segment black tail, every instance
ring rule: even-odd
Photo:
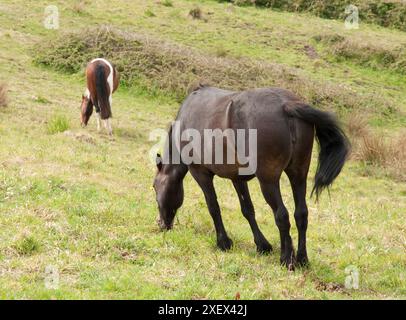
[[[96,89],[98,106],[100,109],[100,113],[101,119],[107,119],[113,116],[112,115],[111,108],[109,100],[109,90],[105,70],[105,66],[101,64],[96,66],[95,77],[96,75]]]
[[[317,139],[319,144],[319,150],[318,165],[315,177],[315,183],[311,194],[316,193],[316,198],[318,198],[322,191],[326,188],[330,186],[341,171],[344,165],[350,150],[350,142],[341,128],[335,116],[330,113],[321,111],[306,105],[302,105],[286,109],[286,112],[291,116],[298,118],[315,126]]]

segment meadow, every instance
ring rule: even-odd
[[[0,2],[0,299],[235,299],[237,295],[243,299],[406,299],[406,168],[405,161],[406,83],[403,47],[406,43],[406,33],[363,22],[358,30],[345,30],[343,21],[322,19],[307,13],[278,12],[267,8],[241,7],[215,1],[117,1],[113,7],[110,1],[53,1],[59,11],[60,25],[58,30],[45,29],[43,22],[47,1],[4,1]],[[233,250],[225,253],[217,250],[213,224],[200,189],[188,174],[185,181],[185,203],[179,211],[172,232],[160,232],[156,220],[158,213],[152,184],[156,168],[148,153],[155,143],[148,138],[154,128],[165,129],[176,114],[181,100],[190,85],[200,80],[232,88],[272,85],[279,85],[291,89],[317,107],[337,112],[353,142],[352,156],[329,192],[322,195],[319,202],[309,197],[308,252],[311,266],[291,272],[279,265],[279,237],[272,213],[265,201],[255,180],[249,183],[259,225],[275,250],[271,255],[258,255],[249,226],[240,211],[238,200],[230,181],[214,179],[226,228],[234,243]],[[132,55],[120,41],[109,47],[109,54],[124,74],[119,90],[113,96],[113,138],[97,131],[94,117],[87,128],[81,128],[79,111],[81,96],[85,88],[84,61],[104,48],[80,43],[81,50],[69,51],[72,39],[88,39],[89,31],[104,27],[131,35],[140,41],[140,55],[146,63],[131,62]],[[281,182],[283,197],[291,216],[293,239],[298,240],[293,217],[293,198],[286,176]],[[345,287],[349,267],[359,273],[359,288]],[[50,268],[58,274],[56,287],[46,286]],[[309,180],[311,187],[317,161],[315,148]],[[248,69],[255,72],[236,72],[229,64]],[[210,65],[213,60],[217,69],[205,73],[205,64]],[[151,55],[159,68],[147,68]],[[191,57],[197,57],[198,67],[194,74]],[[187,76],[183,76],[170,66],[181,67]]]

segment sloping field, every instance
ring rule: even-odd
[[[174,1],[124,1],[114,6],[107,1],[55,1],[60,14],[60,29],[48,31],[42,24],[47,1],[1,1],[0,6],[0,89],[7,105],[0,103],[0,298],[68,299],[73,298],[190,299],[235,298],[238,292],[242,299],[269,299],[302,298],[313,299],[406,298],[406,193],[404,169],[404,128],[406,124],[406,76],[400,64],[406,33],[362,23],[360,30],[346,30],[342,21],[325,20],[306,14],[296,14],[208,1]],[[232,88],[279,85],[292,89],[317,107],[336,111],[345,122],[354,145],[353,156],[329,193],[323,194],[319,202],[309,199],[308,252],[311,266],[291,273],[279,265],[279,235],[270,209],[264,201],[256,181],[249,182],[259,224],[276,251],[268,256],[257,255],[248,223],[242,216],[230,181],[215,179],[226,228],[235,245],[231,252],[223,253],[216,249],[214,229],[201,191],[188,174],[185,183],[185,203],[178,213],[173,232],[160,233],[156,224],[157,210],[152,182],[156,168],[147,155],[154,142],[149,140],[150,130],[157,128],[166,128],[177,112],[179,101],[195,81],[206,81]],[[124,75],[122,85],[113,98],[113,140],[104,133],[97,133],[94,118],[86,129],[80,128],[79,105],[84,86],[83,67],[87,59],[103,52],[116,63]],[[283,177],[283,196],[289,211],[293,213],[293,199],[287,179]],[[349,268],[359,273],[359,289],[345,288]],[[46,284],[51,274],[58,274],[58,284],[51,288]],[[316,164],[313,160],[309,181],[311,186]],[[199,7],[199,13],[193,19],[188,12]],[[94,30],[95,38],[90,41],[89,30]],[[297,239],[296,229],[292,228],[293,238]],[[111,33],[102,32],[107,25]],[[141,57],[145,63],[133,60]],[[382,58],[382,51],[390,58]]]

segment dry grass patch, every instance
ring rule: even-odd
[[[4,107],[7,106],[8,102],[7,93],[7,87],[4,83],[0,83],[0,107]]]
[[[330,53],[339,59],[344,59],[353,61],[364,66],[376,69],[389,69],[404,74],[406,73],[406,44],[387,45],[383,43],[367,41],[361,41],[354,39],[349,39],[337,34],[326,34],[314,36],[314,39],[319,42],[326,44],[329,48]]]
[[[368,129],[368,119],[365,115],[360,113],[355,113],[357,114],[351,114],[347,119],[346,126],[347,124],[347,129],[349,136],[356,138],[362,137],[363,136],[367,133]]]
[[[400,132],[396,137],[386,137],[373,131],[366,126],[358,137],[352,136],[354,150],[353,155],[354,158],[363,162],[367,165],[382,168],[393,178],[400,181],[406,181],[406,131]]]

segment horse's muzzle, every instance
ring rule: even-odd
[[[167,231],[172,229],[173,227],[173,223],[169,224],[169,225],[164,222],[164,220],[159,217],[161,216],[158,216],[157,221],[157,223],[161,231]]]

